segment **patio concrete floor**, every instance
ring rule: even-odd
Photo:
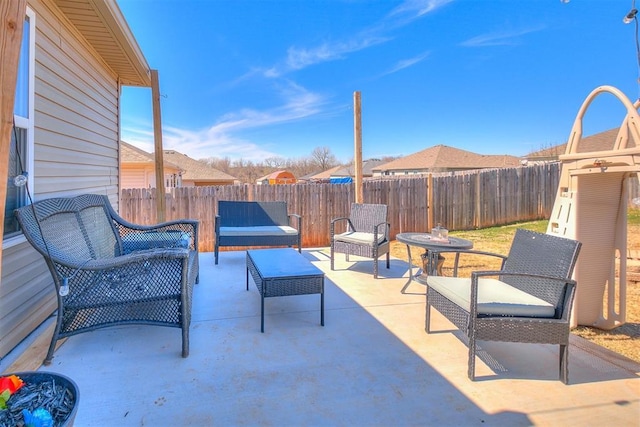
[[[325,327],[320,326],[319,294],[266,299],[265,334],[260,332],[260,296],[251,279],[249,291],[245,290],[245,252],[221,252],[219,265],[214,265],[213,253],[200,254],[200,283],[195,287],[189,358],[180,358],[180,329],[146,326],[125,326],[108,328],[71,337],[57,350],[52,364],[39,370],[59,372],[72,378],[80,387],[80,403],[75,426],[233,426],[237,425],[292,426],[338,425],[360,426],[503,425],[639,426],[640,422],[640,366],[575,336],[570,349],[570,385],[558,381],[558,346],[481,342],[482,353],[477,364],[477,381],[467,379],[467,349],[457,330],[436,311],[433,316],[435,334],[424,333],[425,287],[413,282],[405,294],[399,293],[409,277],[407,262],[392,258],[390,271],[380,262],[381,278],[373,280],[371,260],[352,258],[348,264],[340,254],[334,271],[330,271],[327,248],[303,250],[304,255],[325,272]]]

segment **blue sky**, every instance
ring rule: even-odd
[[[120,7],[151,68],[159,71],[164,146],[197,158],[214,157],[260,161],[270,157],[307,158],[316,147],[329,147],[340,161],[347,162],[354,157],[353,93],[361,92],[363,158],[409,155],[439,143],[483,154],[523,154],[565,142],[581,104],[591,91],[601,85],[614,85],[633,101],[639,98],[635,24],[624,25],[622,19],[631,9],[631,0],[573,0],[568,3],[553,0],[117,0]],[[125,88],[122,103],[122,138],[149,152],[153,151],[151,89]],[[583,122],[586,135],[620,126],[626,110],[611,95],[598,96]]]

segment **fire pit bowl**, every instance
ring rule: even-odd
[[[0,409],[0,426],[22,425],[23,419],[22,410],[26,409],[32,412],[39,408],[45,408],[52,416],[55,426],[72,427],[76,416],[79,400],[79,390],[74,381],[63,375],[52,372],[30,371],[32,372],[20,372],[1,374],[3,376],[17,375],[25,384],[7,399],[7,409]]]

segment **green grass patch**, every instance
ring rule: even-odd
[[[628,224],[633,225],[640,225],[640,209],[638,208],[630,208],[628,211]]]

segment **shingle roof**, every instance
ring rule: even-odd
[[[121,162],[124,163],[145,163],[143,164],[155,163],[155,157],[154,155],[134,146],[123,141],[121,141]],[[164,161],[165,166],[174,167],[172,168],[181,169],[179,166],[165,160]]]
[[[443,145],[437,145],[421,151],[384,164],[374,168],[374,170],[416,170],[439,169],[474,169],[487,168],[510,167],[519,166],[521,163],[518,157],[507,155],[483,155]]]
[[[376,169],[376,167],[384,163],[384,162],[378,159],[369,159],[363,161],[362,172],[363,176],[373,176],[373,169]],[[354,164],[349,165],[341,167],[331,173],[331,177],[344,176],[355,176]]]
[[[164,159],[179,166],[179,167],[185,171],[182,176],[182,180],[207,181],[234,181],[236,178],[226,173],[211,167],[205,163],[191,158],[186,155],[173,150],[164,150]]]
[[[317,180],[325,179],[328,180],[332,175],[335,171],[339,170],[345,166],[339,165],[324,171],[314,174],[311,176],[307,176],[303,177],[306,179]]]
[[[618,127],[585,137],[580,140],[577,146],[577,153],[583,153],[597,151],[607,151],[613,148],[619,129]],[[565,154],[567,143],[566,143],[531,153],[526,156],[529,159],[533,160],[536,158],[558,158],[559,155]],[[635,147],[636,143],[630,133],[627,147],[630,148]]]
[[[272,179],[276,179],[284,177],[285,178],[291,178],[295,179],[295,176],[290,172],[286,170],[279,170],[270,173],[264,176],[257,179],[256,181],[262,181]]]

